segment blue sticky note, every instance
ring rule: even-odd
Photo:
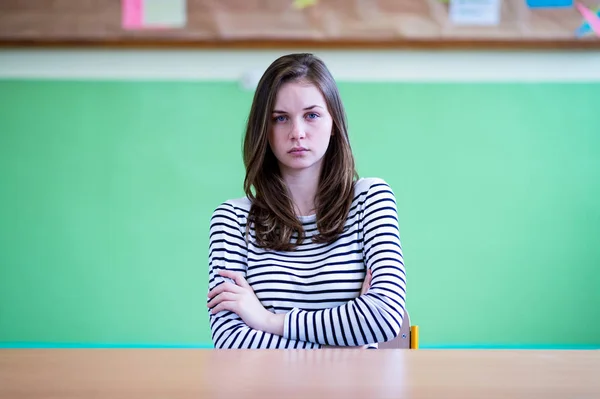
[[[567,7],[573,7],[573,0],[526,0],[526,4],[531,8],[546,8]]]

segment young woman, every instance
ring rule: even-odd
[[[363,347],[393,339],[399,334],[404,315],[406,282],[395,198],[390,186],[380,178],[358,178],[348,136],[345,112],[335,81],[322,60],[310,54],[290,54],[275,60],[262,76],[254,96],[244,140],[245,198],[225,201],[214,211],[210,225],[209,281],[208,304],[212,339],[216,348],[290,348]]]

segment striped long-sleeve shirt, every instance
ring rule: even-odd
[[[234,312],[222,311],[215,315],[209,313],[212,338],[215,348],[319,348],[323,346],[361,346],[391,340],[399,334],[403,319],[405,305],[406,277],[400,240],[395,196],[389,185],[380,178],[362,178],[355,183],[355,194],[343,232],[332,244],[314,244],[311,239],[317,232],[316,216],[300,216],[306,235],[304,242],[294,251],[288,252],[265,250],[256,245],[254,231],[250,228],[250,240],[245,240],[247,217],[251,202],[246,198],[226,201],[213,212],[210,225],[209,272],[209,291],[225,280],[217,274],[219,268],[241,272],[264,307],[273,313],[286,313],[283,337],[250,328]],[[359,295],[367,268],[372,270],[372,281],[368,293]]]

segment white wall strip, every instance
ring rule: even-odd
[[[491,52],[445,51],[396,51],[392,50],[354,51],[321,50],[313,52],[324,60],[338,81],[393,81],[426,82],[438,81],[449,82],[496,82],[500,81],[521,82],[575,81],[580,82],[600,81],[600,51],[540,51],[518,52],[496,51]],[[301,50],[258,51],[254,50],[223,51],[205,50],[98,50],[94,49],[52,50],[6,49],[0,51],[0,78],[159,80],[239,80],[244,78],[254,82],[269,64],[280,55]]]

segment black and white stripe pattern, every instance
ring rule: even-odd
[[[227,201],[216,209],[211,219],[209,261],[209,290],[223,282],[223,278],[215,273],[222,268],[242,272],[264,307],[273,312],[286,314],[283,337],[251,329],[234,313],[225,311],[209,316],[213,342],[216,348],[319,348],[323,345],[344,346],[360,346],[389,340],[398,335],[402,323],[405,305],[406,279],[399,233],[395,197],[389,185],[381,179],[369,178],[356,181],[355,195],[344,231],[336,241],[328,245],[312,243],[311,237],[317,232],[315,216],[301,217],[307,238],[297,250],[292,252],[266,251],[256,246],[254,232],[250,229],[250,239],[247,244],[244,237],[250,201],[246,198]],[[366,295],[359,296],[367,268],[371,269],[373,276],[370,290]]]

